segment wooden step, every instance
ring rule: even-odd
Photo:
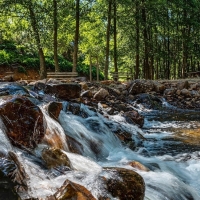
[[[47,72],[47,78],[63,79],[68,78],[73,78],[78,76],[78,73],[76,72]]]

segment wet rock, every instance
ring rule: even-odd
[[[17,83],[22,86],[27,86],[28,84],[29,83],[25,80],[18,80]]]
[[[94,94],[94,99],[95,99],[99,101],[104,100],[106,97],[107,96],[109,95],[108,91],[106,89],[102,88],[98,91],[98,92]]]
[[[81,90],[81,86],[79,84],[75,83],[62,83],[64,84],[60,84],[46,85],[46,87],[44,91],[45,91],[45,93],[53,95],[57,98],[65,100],[69,100],[77,98],[81,97],[80,96]]]
[[[77,141],[73,138],[67,135],[66,136],[67,144],[69,148],[70,152],[75,153],[82,155],[82,154],[84,151],[83,145]]]
[[[54,148],[67,149],[67,148],[64,142],[63,143],[63,139],[60,134],[57,128],[55,127],[47,127],[46,130],[45,135],[41,143],[47,144],[50,147]]]
[[[46,109],[50,117],[54,119],[54,120],[58,120],[59,115],[61,110],[62,110],[62,103],[58,102],[51,102],[47,104]]]
[[[172,88],[168,89],[167,88],[164,92],[164,96],[170,95],[174,95],[176,91],[176,89]]]
[[[181,92],[181,94],[187,97],[191,96],[191,95],[190,91],[186,89],[182,89]]]
[[[119,104],[114,104],[114,106],[115,110],[119,111],[123,111],[124,112],[128,111],[128,109],[126,105],[121,103]]]
[[[130,149],[135,150],[136,146],[135,142],[132,138],[132,134],[124,131],[119,130],[115,130],[117,131],[114,131],[115,135],[119,138],[122,143],[123,144],[129,147]]]
[[[87,77],[79,77],[75,78],[76,81],[85,82],[87,81]]]
[[[93,95],[91,91],[89,90],[85,90],[87,91],[82,92],[80,96],[82,97],[86,97],[91,98]]]
[[[88,88],[88,86],[86,82],[82,82],[78,83],[82,86],[81,87],[82,90],[87,90]]]
[[[47,80],[46,84],[62,84],[62,82],[61,81],[56,79],[51,78]]]
[[[137,161],[134,161],[130,162],[127,164],[134,168],[138,169],[142,171],[147,171],[145,172],[151,171],[149,169],[139,162]]]
[[[4,172],[3,173],[12,183],[15,191],[21,193],[26,192],[28,188],[27,183],[27,179],[28,177],[23,167],[19,161],[15,153],[13,152],[9,152],[7,157],[4,157],[0,158],[0,171]]]
[[[16,83],[0,83],[0,96],[9,95],[29,95],[29,92],[24,88],[18,84]]]
[[[145,184],[143,179],[140,175],[133,171],[127,169],[117,168],[107,168],[104,170],[112,172],[115,175],[108,179],[106,181],[108,191],[112,194],[112,196],[121,200],[126,200],[131,199],[138,200],[142,200],[144,199],[145,191]]]
[[[54,168],[60,166],[65,166],[70,167],[70,162],[66,154],[65,154],[59,149],[53,148],[49,148],[51,149],[43,149],[42,153],[42,157],[49,169],[50,168]]]
[[[30,84],[34,85],[33,86],[34,90],[44,90],[45,89],[47,80],[45,79],[41,80],[40,80]]]
[[[184,89],[189,89],[190,85],[188,81],[180,81],[182,82],[178,82],[177,85],[177,89],[181,90]]]
[[[51,200],[97,200],[91,193],[90,191],[89,191],[83,186],[68,180],[67,179],[64,183],[55,194],[48,198],[46,199]]]
[[[163,93],[166,88],[165,85],[158,82],[154,82],[154,87],[156,92],[161,93]]]
[[[129,89],[129,94],[133,94],[133,95],[135,94],[146,93],[154,90],[154,85],[153,81],[147,80],[143,80],[137,79],[133,81]]]
[[[139,127],[142,127],[144,123],[144,117],[139,114],[138,111],[133,110],[131,111],[125,112],[123,115],[128,123],[135,124],[139,125]]]
[[[8,153],[9,159],[13,161],[15,165],[15,170],[9,171],[7,171],[7,175],[12,179],[15,184],[17,184],[16,189],[16,191],[21,192],[27,191],[28,189],[27,181],[29,177],[28,178],[28,174],[25,171],[24,167],[23,166],[20,162],[17,156],[14,152],[11,151]]]
[[[105,110],[106,113],[107,111],[107,114],[112,115],[114,114],[114,109],[111,107],[107,107]]]
[[[39,142],[41,141],[44,136],[45,132],[45,124],[46,124],[43,118],[43,114],[39,108],[39,107],[33,104],[28,98],[24,97],[16,96],[17,97],[13,97],[0,106],[0,114],[5,125],[7,129],[7,133],[8,137],[12,144],[21,148],[25,148],[24,147],[32,149],[36,147]]]
[[[69,103],[68,107],[68,111],[72,112],[72,114],[77,115],[79,115],[80,111],[80,104],[76,103]]]
[[[3,200],[21,200],[20,196],[17,194],[14,188],[15,184],[13,184],[13,182],[4,174],[2,170],[0,170],[0,199]]]

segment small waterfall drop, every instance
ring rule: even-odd
[[[49,116],[43,106],[40,106],[41,109],[46,120],[47,124],[46,135],[45,133],[44,141],[46,141],[47,142],[49,146],[62,149],[66,151],[70,151],[69,150],[66,140],[66,137],[63,129],[61,125],[56,121]]]

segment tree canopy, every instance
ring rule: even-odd
[[[0,64],[19,62],[30,67],[34,65],[39,67],[41,79],[46,76],[46,70],[65,71],[77,71],[83,74],[89,74],[89,65],[93,65],[93,79],[96,78],[96,69],[99,68],[104,74],[105,79],[111,78],[111,72],[126,72],[134,74],[134,78],[157,79],[166,79],[185,78],[187,72],[194,71],[200,71],[200,2],[196,0],[179,0],[175,1],[165,0],[70,0],[4,0],[0,0],[0,9],[1,13],[0,20],[1,25],[0,30]],[[15,48],[8,51],[4,46],[10,44],[14,44]],[[18,52],[18,56],[14,55]]]

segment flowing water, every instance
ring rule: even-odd
[[[145,122],[143,130],[134,125],[128,124],[122,116],[118,115],[104,117],[98,113],[90,110],[85,106],[81,104],[81,110],[87,114],[85,118],[74,115],[66,110],[67,104],[65,101],[63,108],[59,116],[59,123],[52,119],[43,111],[46,119],[49,132],[47,140],[55,138],[51,133],[60,138],[58,145],[54,142],[39,145],[35,151],[35,155],[29,155],[16,148],[12,147],[5,135],[5,129],[0,121],[1,128],[0,133],[1,137],[0,148],[6,151],[15,150],[28,175],[28,179],[29,191],[27,195],[22,194],[22,198],[32,197],[39,197],[44,200],[46,196],[53,195],[66,179],[67,179],[83,185],[92,192],[93,195],[97,198],[106,192],[103,185],[102,180],[98,177],[103,176],[107,177],[114,176],[111,172],[102,171],[103,167],[121,167],[136,171],[142,176],[145,182],[145,200],[200,200],[200,112],[178,110],[171,107],[167,110],[161,112],[138,108],[145,117]],[[72,171],[64,170],[60,174],[59,171],[46,169],[43,165],[39,158],[42,149],[46,146],[51,146],[60,147],[61,144],[63,151],[70,159]],[[122,143],[114,133],[117,129],[131,134],[136,149],[132,150]],[[66,134],[74,139],[82,145],[82,155],[75,154],[70,152],[68,146],[64,140],[64,134]],[[134,168],[128,164],[132,161],[137,161],[144,165],[148,170],[146,171]],[[165,103],[165,107],[170,106]]]

